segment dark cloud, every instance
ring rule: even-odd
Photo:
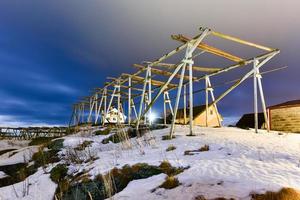
[[[266,69],[273,67],[290,66],[287,70],[264,76],[263,81],[268,105],[292,99],[300,98],[298,86],[299,82],[298,54],[300,46],[298,40],[300,4],[298,0],[290,0],[286,1],[272,0],[262,1],[258,0],[250,1],[229,0],[189,1],[160,0],[148,1],[133,0],[119,1],[115,0],[109,1],[100,0],[82,1],[77,0],[57,1],[30,1],[4,0],[0,3],[0,96],[1,100],[0,113],[0,123],[10,121],[56,124],[67,124],[71,113],[70,107],[80,96],[87,95],[89,90],[96,86],[102,86],[106,76],[116,76],[123,72],[133,71],[131,64],[141,62],[145,60],[153,60],[170,50],[178,46],[177,42],[171,40],[169,36],[175,33],[183,33],[191,36],[197,33],[198,26],[206,26],[216,30],[268,46],[281,49],[281,53],[266,65]],[[231,120],[246,112],[252,112],[252,90],[251,81],[248,81],[220,102],[220,108],[225,117]],[[225,49],[242,57],[252,56],[260,52],[219,40],[207,39],[209,43]],[[227,66],[227,61],[202,56],[196,61],[206,65]],[[212,80],[216,83],[237,78],[240,74],[236,72]],[[203,94],[194,98],[197,103],[204,102]],[[221,93],[225,88],[216,89],[217,94]],[[202,87],[196,84],[195,88]]]

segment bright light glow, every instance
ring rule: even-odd
[[[154,122],[157,117],[156,114],[152,112],[153,113],[149,113],[148,117],[150,122]]]

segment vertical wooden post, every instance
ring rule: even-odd
[[[135,104],[133,99],[131,99],[131,103],[133,111],[134,111],[135,117],[137,120],[138,116],[136,109]]]
[[[189,135],[193,135],[193,119],[194,121],[193,116],[193,74],[192,70],[193,60],[188,60],[190,61],[189,66],[189,107],[190,105],[189,110],[189,119],[190,131]],[[192,55],[188,56],[191,57],[191,56]]]
[[[176,100],[174,109],[174,113],[171,126],[170,135],[170,139],[172,139],[174,131],[176,119],[178,108],[180,98],[181,94],[181,92],[183,81],[184,76],[185,72],[186,64],[185,62],[184,65],[182,67],[181,76],[179,82],[179,84],[177,92]]]
[[[212,86],[210,80],[209,76],[207,76],[208,88],[208,89],[210,93],[213,104],[212,102],[213,107],[214,106],[217,116],[217,118],[219,126],[223,126],[222,125],[219,113],[217,106],[217,104],[213,102],[215,102],[215,99]]]
[[[130,126],[131,122],[131,78],[129,75],[128,82],[128,123]]]
[[[121,96],[120,91],[121,93],[120,88],[120,81],[119,79],[116,86],[117,88],[117,94],[118,92],[117,97],[117,115],[118,113],[117,120],[117,124],[120,125],[120,121],[121,107],[120,96],[121,98],[120,94]]]
[[[184,106],[183,104],[184,119],[184,124],[186,125],[187,124],[187,120],[186,115],[187,114],[186,111],[186,105],[187,107],[186,102],[186,94],[187,96],[186,91],[186,85],[184,85],[184,95],[183,102]]]
[[[258,112],[257,95],[257,70],[258,60],[255,59],[253,64],[254,70],[253,81],[254,85],[253,90],[254,88],[254,123],[255,133],[258,133]]]
[[[97,105],[96,109],[97,107],[97,112],[95,116],[95,124],[97,124],[99,116],[102,106],[103,101],[105,97],[105,91],[103,91],[100,102],[99,103],[99,108]]]
[[[259,69],[257,69],[257,78],[258,84],[261,100],[264,116],[266,127],[267,125],[267,129],[268,133],[270,131],[269,116],[267,112],[265,100],[264,93],[263,91],[261,79],[262,77],[259,71]]]
[[[104,126],[106,119],[108,107],[107,109],[107,87],[105,87],[104,90],[105,93],[104,98],[104,111],[102,119],[102,123]]]
[[[148,107],[152,99],[152,95],[151,92],[152,94],[151,83],[151,78],[152,80],[151,75],[152,77],[151,70],[151,66],[149,66],[149,71],[148,86],[148,101],[147,105]],[[148,116],[149,124],[150,125],[152,124],[151,117],[152,111],[152,107],[150,107]]]
[[[136,127],[137,131],[139,128],[140,122],[142,114],[143,104],[144,102],[146,89],[148,76],[149,74],[149,68],[147,68],[147,69],[144,82],[142,95],[141,98],[139,110],[137,122]],[[146,116],[146,113],[145,114]]]
[[[167,118],[166,113],[166,92],[163,93],[163,97],[164,101],[163,99],[164,103],[163,101],[164,116],[164,125],[166,125],[166,116]]]
[[[96,93],[95,96],[95,107],[94,114],[94,118],[96,118],[98,107],[98,93]],[[95,119],[95,121],[96,121],[96,120]],[[96,124],[96,123],[95,122],[95,124]]]
[[[206,123],[206,127],[208,127],[208,108],[209,110],[208,101],[208,86],[209,88],[208,83],[208,76],[206,76],[205,79],[205,96],[206,102],[205,100],[206,104],[205,102],[206,108],[206,121],[205,119]]]

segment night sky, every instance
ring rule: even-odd
[[[117,76],[123,72],[133,72],[132,64],[155,59],[177,47],[179,43],[170,39],[171,34],[183,33],[191,37],[197,34],[200,26],[205,27],[267,46],[280,49],[281,53],[265,65],[262,71],[276,67],[289,66],[284,70],[268,74],[263,77],[263,83],[267,105],[271,105],[300,98],[300,73],[299,62],[300,42],[299,38],[300,22],[300,2],[296,0],[281,1],[277,0],[260,1],[262,0],[243,1],[219,0],[196,1],[154,0],[150,1],[132,0],[92,0],[84,1],[68,0],[34,1],[0,0],[0,125],[20,126],[35,125],[64,125],[68,123],[71,113],[71,105],[81,97],[90,94],[91,88],[103,86],[106,76]],[[252,80],[249,80],[222,100],[219,105],[220,111],[227,123],[234,121],[244,113],[253,111]],[[246,58],[262,53],[251,48],[232,44],[217,40],[209,42],[209,43],[242,57]],[[197,63],[212,63],[225,67],[227,63],[214,57],[203,58],[197,58]],[[237,78],[238,74],[235,73],[213,80],[213,84]],[[204,94],[197,94],[194,101],[199,104],[204,101]],[[218,89],[215,94],[220,94],[223,89]],[[161,105],[154,108],[159,112]]]

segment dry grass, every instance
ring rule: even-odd
[[[161,188],[168,189],[172,189],[180,185],[180,183],[178,179],[176,177],[172,176],[168,176],[165,180],[159,187]]]
[[[202,195],[195,197],[195,199],[193,200],[209,200],[207,199]],[[221,197],[220,197],[213,199],[208,199],[211,200],[236,200],[232,198],[229,199]]]
[[[295,190],[296,189],[288,188],[283,188],[277,192],[274,192],[268,191],[264,194],[251,194],[252,200],[300,200],[300,192]]]
[[[177,148],[173,145],[169,145],[166,150],[168,153],[168,151],[172,151],[176,149]]]
[[[209,151],[209,145],[206,145],[205,143],[205,145],[199,148],[200,149],[192,150],[186,150],[184,153],[184,155],[193,155],[198,153],[201,152]]]

